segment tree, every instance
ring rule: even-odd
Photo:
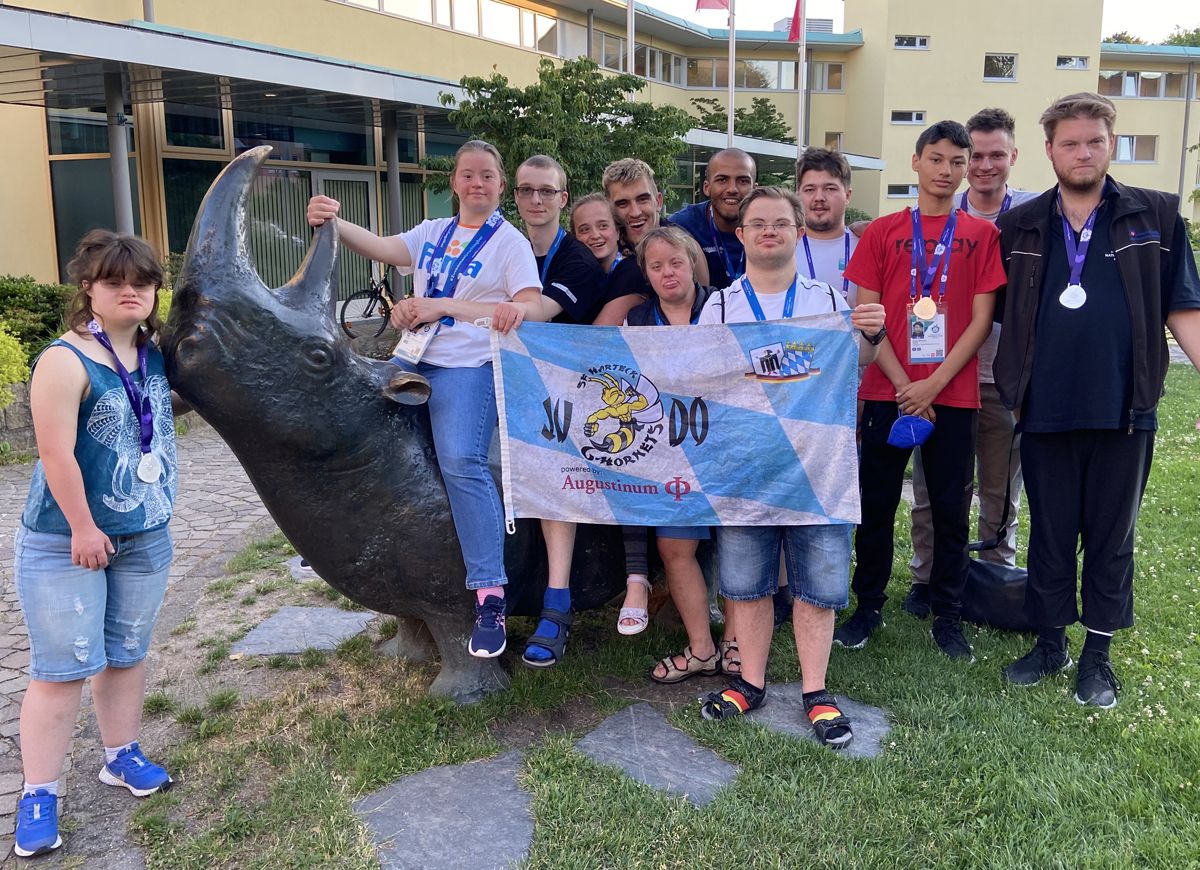
[[[1200,26],[1189,30],[1184,30],[1179,25],[1175,25],[1174,29],[1170,35],[1166,38],[1163,44],[1170,45],[1181,46],[1200,47]]]
[[[1103,42],[1110,43],[1144,45],[1144,40],[1126,31],[1119,31],[1104,39]]]
[[[734,114],[735,134],[787,142],[794,142],[787,121],[768,97],[754,97],[750,108],[736,107]],[[699,112],[695,117],[695,124],[700,128],[719,131],[727,130],[727,110],[721,102],[712,98],[694,98],[691,102]]]
[[[691,118],[680,108],[633,101],[628,96],[645,88],[646,80],[630,74],[610,75],[602,72],[592,59],[584,58],[564,61],[560,66],[550,59],[540,60],[537,83],[523,88],[512,87],[506,77],[498,73],[488,77],[464,77],[459,81],[467,97],[459,102],[452,94],[440,94],[442,104],[453,108],[448,117],[457,128],[471,136],[487,140],[497,147],[510,171],[533,154],[545,154],[557,158],[567,172],[573,192],[580,194],[600,189],[603,170],[611,161],[625,157],[638,157],[653,167],[661,189],[677,174],[676,158],[684,148],[683,136],[691,126]],[[444,160],[439,168],[450,168]]]

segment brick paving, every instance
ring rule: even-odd
[[[171,530],[176,547],[170,583],[156,633],[158,637],[191,613],[204,582],[220,574],[225,561],[249,540],[267,535],[275,527],[237,460],[215,431],[201,423],[193,423],[193,430],[178,440],[179,488]],[[23,781],[18,746],[19,707],[28,678],[29,644],[12,579],[14,536],[26,498],[33,464],[0,465],[0,738],[0,814],[0,860],[10,860],[15,803]],[[126,844],[116,843],[118,854],[97,855],[90,849],[84,850],[89,866],[141,866],[140,856]],[[63,801],[68,811],[77,814],[89,808],[70,805],[70,756],[63,780]],[[80,728],[94,720],[86,690]]]

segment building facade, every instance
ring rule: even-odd
[[[605,69],[636,72],[648,82],[639,98],[693,110],[693,98],[727,99],[727,35],[638,5],[630,55],[625,3],[614,0],[216,0],[21,0],[0,5],[0,169],[6,201],[21,207],[0,210],[0,272],[57,280],[76,240],[92,226],[114,226],[123,202],[114,193],[113,149],[128,155],[133,227],[165,251],[182,252],[199,200],[220,168],[245,148],[268,143],[276,149],[251,202],[253,247],[265,280],[281,284],[301,260],[309,238],[302,207],[311,194],[323,191],[345,202],[349,218],[386,232],[450,210],[446,197],[425,190],[422,158],[452,153],[465,137],[449,124],[439,98],[463,76],[503,73],[516,85],[531,83],[541,58],[591,55]],[[854,205],[875,216],[914,202],[911,148],[922,127],[942,118],[964,119],[983,106],[1005,106],[1018,120],[1015,185],[1038,190],[1053,183],[1036,118],[1053,98],[1072,91],[1099,90],[1117,103],[1119,143],[1114,173],[1131,184],[1192,193],[1200,183],[1200,119],[1196,96],[1200,49],[1100,44],[1101,0],[1019,1],[994,14],[969,4],[846,0],[845,34],[808,23],[804,142],[845,150],[856,167]],[[800,103],[797,47],[783,31],[738,31],[734,83],[739,107],[765,95],[795,129]],[[666,184],[675,205],[691,196],[702,161],[725,142],[725,134],[695,130],[681,151],[678,176]],[[787,169],[796,146],[738,138],[767,167]],[[340,282],[346,294],[364,283],[371,265],[346,257]],[[1200,205],[1188,202],[1184,216],[1200,218]],[[394,142],[392,184],[386,169]]]

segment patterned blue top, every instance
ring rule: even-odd
[[[150,345],[147,367],[148,389],[153,411],[153,434],[151,450],[161,462],[162,472],[157,482],[146,484],[137,477],[136,470],[141,453],[138,421],[116,371],[93,361],[68,343],[58,340],[51,344],[68,347],[81,359],[90,380],[90,390],[80,406],[74,455],[82,473],[89,508],[96,525],[107,535],[129,535],[157,529],[167,524],[171,517],[177,482],[175,433],[170,391],[160,350]],[[21,524],[33,531],[70,535],[71,528],[48,486],[41,461],[36,464]],[[141,380],[137,368],[130,374],[136,384]]]

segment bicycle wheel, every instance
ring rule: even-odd
[[[373,317],[380,301],[378,294],[373,288],[366,288],[355,293],[343,301],[339,313],[339,323],[344,333],[351,339],[366,335],[371,331],[368,325],[368,319]],[[382,332],[387,323],[386,318],[383,323],[373,335],[377,336]]]

